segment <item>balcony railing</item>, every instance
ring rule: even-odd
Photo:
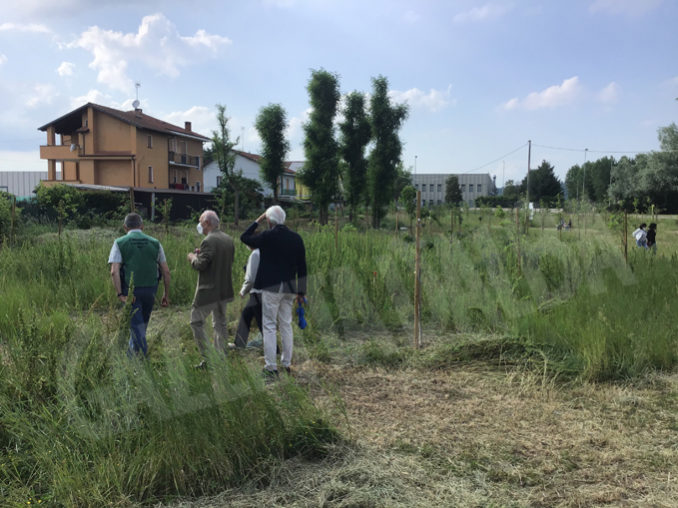
[[[283,196],[296,196],[296,191],[293,189],[283,189],[280,191],[280,195]]]
[[[168,153],[169,164],[174,164],[194,167],[199,168],[200,166],[200,157],[186,154],[182,154],[170,151]]]

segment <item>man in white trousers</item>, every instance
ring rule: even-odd
[[[276,379],[278,375],[276,348],[276,321],[279,327],[282,345],[282,351],[280,362],[286,372],[290,373],[293,348],[292,310],[295,300],[302,303],[306,290],[306,280],[307,272],[304,243],[301,237],[284,225],[286,214],[280,206],[276,205],[269,208],[253,222],[241,236],[241,241],[247,245],[260,251],[260,262],[253,288],[261,290],[262,300],[262,312],[265,366],[264,373],[268,379]],[[270,228],[256,235],[256,230],[265,220]]]

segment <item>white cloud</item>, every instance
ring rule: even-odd
[[[507,4],[502,4],[490,2],[480,7],[475,7],[467,11],[461,12],[454,16],[453,21],[457,23],[474,22],[478,22],[500,17],[511,9],[513,5]]]
[[[65,61],[61,63],[57,69],[57,72],[61,77],[70,76],[72,75],[74,70],[75,66],[73,63]]]
[[[25,104],[29,108],[34,108],[42,104],[52,104],[53,99],[59,94],[53,84],[39,84],[35,84],[30,95]]]
[[[403,92],[394,90],[389,91],[389,96],[394,102],[401,103],[407,103],[413,108],[423,108],[433,112],[437,112],[452,104],[456,104],[456,100],[451,97],[451,84],[444,90],[440,90],[430,89],[427,93],[417,88],[413,88]]]
[[[285,131],[285,136],[290,142],[291,151],[294,152],[297,147],[298,146],[303,143],[304,134],[303,125],[309,121],[312,108],[308,108],[300,114],[289,119],[288,125]]]
[[[576,99],[580,92],[581,88],[578,77],[576,76],[564,80],[561,85],[553,85],[539,92],[533,92],[529,94],[521,101],[517,98],[512,98],[503,105],[503,109],[511,110],[520,108],[530,110],[534,110],[548,108],[554,108],[565,105]]]
[[[654,9],[660,5],[663,0],[595,0],[589,7],[590,12],[595,13],[604,13],[618,15],[636,16],[641,15]]]
[[[211,35],[200,29],[192,36],[183,36],[178,33],[176,26],[161,13],[145,16],[142,20],[137,33],[125,33],[102,29],[97,26],[91,27],[69,46],[82,48],[90,52],[94,57],[89,66],[98,71],[97,81],[117,90],[129,92],[133,85],[132,79],[127,76],[128,63],[136,61],[164,76],[173,77],[179,76],[181,68],[209,56],[216,56],[223,48],[232,42],[227,38],[217,35]]]
[[[211,109],[204,106],[194,106],[185,111],[175,111],[163,116],[163,120],[183,128],[185,120],[191,122],[191,127],[194,132],[211,138],[212,132],[217,128],[216,109]],[[228,125],[231,139],[237,138],[237,133],[233,133],[233,126],[230,118]]]
[[[621,92],[621,87],[615,82],[611,82],[599,92],[597,97],[600,102],[607,104],[611,104],[616,103],[619,99]]]
[[[8,60],[6,56],[6,55],[0,53],[0,65],[1,65],[7,62]]]
[[[0,32],[7,31],[11,31],[33,33],[45,33],[47,34],[52,33],[50,29],[45,26],[41,24],[30,23],[26,24],[15,23],[9,22],[4,23],[0,24]]]
[[[84,95],[75,97],[70,100],[70,104],[72,109],[80,107],[89,102],[119,109],[121,109],[119,104],[113,101],[111,96],[104,93],[96,89],[91,89]]]

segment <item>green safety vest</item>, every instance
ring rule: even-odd
[[[141,232],[135,231],[117,239],[116,242],[120,250],[122,257],[122,268],[121,272],[125,287],[129,287],[131,279],[136,287],[152,287],[158,285],[158,262],[157,262],[160,245],[159,241]]]

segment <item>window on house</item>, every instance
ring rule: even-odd
[[[477,192],[480,193],[481,191],[482,186],[481,184],[477,184]]]
[[[442,184],[437,184],[437,192],[442,192]]]
[[[152,166],[148,166],[148,182],[153,184],[154,180],[153,168]]]
[[[216,179],[216,185],[218,188],[221,184],[222,180],[222,176],[217,176]]]
[[[196,182],[195,189],[196,187],[196,191],[200,192],[200,183],[198,182]]]
[[[152,148],[153,147],[152,136],[153,135],[148,135],[147,138],[147,146],[148,148]]]
[[[430,184],[429,190],[431,191],[429,192],[434,192],[434,188],[435,188],[434,184]]]
[[[470,193],[474,192],[474,184],[469,184],[469,191]]]
[[[461,189],[462,193],[466,191],[466,184],[461,184]]]
[[[414,184],[415,190],[419,190],[419,184],[416,183]]]

